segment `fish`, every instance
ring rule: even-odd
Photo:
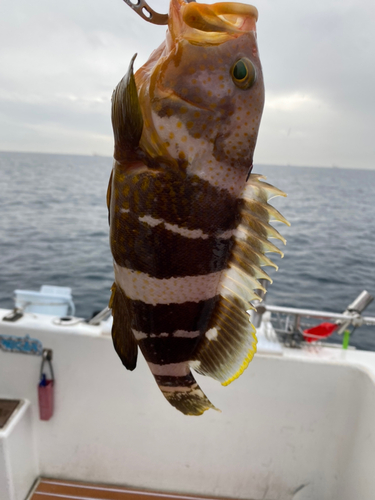
[[[114,348],[127,370],[135,370],[139,348],[160,390],[169,403],[185,415],[200,415],[209,409],[216,409],[195,380],[192,371],[214,378],[226,386],[241,375],[254,356],[257,340],[249,315],[254,300],[261,300],[257,292],[264,289],[259,280],[271,280],[262,267],[269,266],[277,267],[265,253],[272,252],[284,255],[269,239],[285,240],[269,222],[276,221],[289,222],[267,202],[274,196],[286,196],[283,192],[265,182],[265,177],[252,173],[254,151],[264,104],[264,84],[256,37],[257,8],[246,4],[225,2],[210,5],[180,0],[171,0],[165,41],[150,56],[147,62],[134,73],[134,56],[124,77],[114,90],[112,98],[112,121],[114,136],[114,163],[107,194],[110,231],[110,245],[113,257],[115,278],[109,303],[113,316],[112,336]]]

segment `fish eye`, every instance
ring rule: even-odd
[[[248,89],[255,83],[256,79],[256,72],[255,68],[253,64],[249,59],[244,57],[238,60],[232,67],[230,72],[231,72],[232,79],[235,85],[243,90]]]

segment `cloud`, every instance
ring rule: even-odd
[[[322,102],[309,95],[303,95],[296,93],[292,94],[276,95],[270,93],[266,96],[265,107],[273,110],[288,111],[292,112],[300,110],[306,112],[312,109],[322,106]]]
[[[17,0],[5,4],[0,22],[0,65],[4,69],[0,75],[0,149],[53,151],[63,152],[112,154],[112,133],[110,121],[110,99],[113,89],[125,73],[132,55],[137,52],[136,68],[143,64],[151,53],[164,39],[166,28],[147,24],[122,1],[105,2],[101,0],[67,0],[63,2]],[[338,165],[352,167],[370,168],[375,166],[375,153],[373,145],[373,131],[375,127],[375,100],[372,95],[375,84],[375,32],[373,25],[375,2],[368,0],[317,0],[313,2],[263,0],[259,5],[258,38],[265,79],[267,99],[256,151],[256,161],[267,163],[286,163],[306,165]],[[164,14],[167,10],[167,1],[149,0],[154,9]]]

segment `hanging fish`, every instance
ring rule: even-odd
[[[184,414],[199,415],[213,406],[195,381],[191,369],[228,385],[244,371],[256,351],[256,336],[246,311],[252,308],[250,301],[260,299],[254,291],[262,288],[258,279],[270,279],[261,266],[275,266],[264,253],[271,252],[283,253],[268,238],[284,239],[269,223],[271,219],[288,223],[267,201],[272,197],[286,194],[262,181],[264,177],[250,173],[264,102],[264,86],[256,39],[257,11],[255,7],[238,3],[196,4],[178,0],[171,0],[166,41],[151,54],[146,64],[133,75],[133,57],[126,75],[115,89],[112,100],[112,120],[115,140],[114,165],[108,191],[111,248],[114,260],[115,281],[110,302],[113,315],[112,335],[115,349],[127,369],[134,370],[139,346],[159,387],[168,401]]]

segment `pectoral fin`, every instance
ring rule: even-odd
[[[119,83],[114,91],[112,98],[112,122],[115,142],[114,157],[119,163],[134,159],[134,154],[139,144],[143,128],[143,118],[139,101],[137,89],[133,72],[133,66],[134,60],[137,54],[135,54],[132,59],[127,73]]]
[[[121,289],[114,283],[111,289],[112,293],[109,304],[109,306],[112,310],[113,319],[112,336],[114,347],[124,366],[129,370],[134,370],[137,362],[138,348],[137,343],[132,331],[130,323],[130,311],[127,310],[127,303],[124,299]]]
[[[108,222],[110,225],[110,206],[112,191],[112,184],[113,172],[112,170],[110,177],[107,192],[106,199],[108,211]]]

